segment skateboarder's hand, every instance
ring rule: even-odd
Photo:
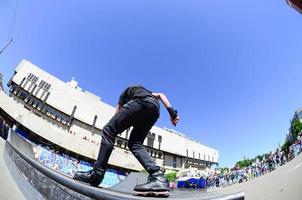
[[[171,123],[175,126],[176,126],[180,119],[180,117],[178,116],[173,119],[171,116],[170,120],[171,118]]]

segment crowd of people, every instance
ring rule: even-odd
[[[214,172],[210,174],[206,177],[207,187],[218,187],[231,185],[235,183],[239,183],[250,180],[268,173],[285,164],[289,161],[296,157],[302,150],[302,131],[298,136],[296,141],[289,147],[289,152],[287,153],[278,149],[274,152],[272,152],[261,159],[257,158],[253,160],[251,165],[243,168],[240,168],[238,164],[228,172],[224,172],[218,173],[219,172]]]

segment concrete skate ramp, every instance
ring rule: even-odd
[[[32,150],[33,144],[13,132],[12,132],[9,138],[9,142],[6,142],[4,149],[4,158],[11,174],[13,174],[15,181],[22,192],[27,199],[65,199],[102,199],[106,200],[113,199],[124,199],[122,200],[131,199],[159,199],[154,197],[140,197],[132,195],[132,190],[138,179],[143,182],[144,177],[140,174],[131,174],[126,180],[115,187],[106,189],[93,187],[81,182],[76,181],[53,170],[48,168],[34,160]],[[244,199],[244,193],[240,192],[235,192],[231,194],[216,192],[217,191],[209,192],[198,190],[191,191],[183,190],[176,190],[171,192],[169,199],[195,200],[196,199],[214,199],[219,200]]]
[[[131,192],[135,185],[145,183],[148,177],[147,174],[143,173],[135,172],[133,172],[129,174],[125,180],[118,184],[110,188],[110,189],[122,192],[126,192],[127,193]]]
[[[189,199],[187,198],[196,199],[210,199],[215,198],[217,199],[218,197],[225,196],[215,191],[209,192],[203,189],[175,189],[170,191],[170,198],[177,199]],[[126,193],[131,193],[135,185],[145,183],[147,179],[148,176],[146,174],[137,172],[132,172],[134,173],[129,174],[127,178],[119,184],[115,185],[109,189]],[[228,198],[231,199],[235,199],[235,196],[233,196],[229,195]],[[237,193],[236,196],[239,194],[243,196],[243,194],[241,193]]]
[[[26,199],[22,193],[18,186],[19,184],[15,182],[14,178],[9,171],[8,167],[5,162],[4,157],[4,152],[5,140],[3,140],[0,136],[0,189],[1,199],[18,200],[24,200]]]

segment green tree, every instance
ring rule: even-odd
[[[285,141],[283,145],[281,146],[281,150],[285,152],[287,154],[289,151],[289,146],[291,145],[290,142],[291,141]]]
[[[169,182],[172,182],[176,180],[176,172],[171,172],[169,173],[168,173],[165,175]]]
[[[291,122],[290,131],[290,133],[289,137],[287,137],[285,141],[281,147],[281,150],[287,153],[289,152],[289,148],[297,139],[298,134],[302,131],[302,123],[299,118],[296,112]]]
[[[299,119],[298,117],[297,117],[293,119],[291,123],[291,129],[290,127],[291,132],[293,139],[292,137],[293,141],[292,142],[296,141],[298,135],[302,130],[302,124]]]
[[[228,172],[230,171],[228,167],[225,167],[221,169],[221,172],[224,174],[230,173]]]
[[[238,165],[240,168],[241,169],[245,167],[247,167],[251,165],[253,160],[251,159],[246,159],[239,161],[235,164]]]
[[[257,159],[261,161],[263,159],[264,155],[264,154],[260,155],[257,155],[255,159]]]

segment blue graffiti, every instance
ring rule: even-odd
[[[110,169],[106,171],[103,181],[102,180],[101,186],[106,188],[107,187],[111,187],[118,184],[125,179],[126,175],[125,174],[123,175],[119,173],[119,172],[115,170]]]
[[[90,163],[80,160],[80,161],[70,156],[63,154],[44,148],[43,147],[38,145],[33,147],[34,156],[39,162],[48,167],[61,173],[71,177],[74,175],[75,171],[88,171],[92,169],[92,165]],[[115,170],[111,169],[107,169],[103,180],[101,186],[106,188],[111,187],[117,184],[118,184],[126,178],[126,177],[125,173]]]

